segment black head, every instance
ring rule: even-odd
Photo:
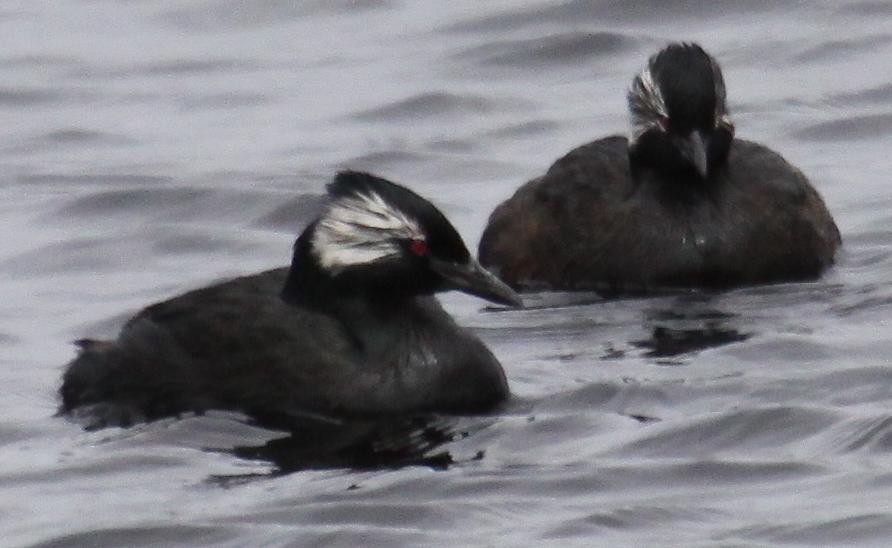
[[[630,142],[630,155],[633,165],[650,167],[672,177],[708,179],[726,159],[735,130],[728,113],[724,80],[718,62],[697,44],[677,43],[668,46],[650,58],[646,67],[634,79],[628,95],[632,126],[632,136]]]
[[[455,228],[434,205],[408,189],[379,177],[360,172],[346,171],[338,174],[327,187],[330,200],[324,212],[300,237],[296,245],[290,283],[311,273],[339,290],[386,296],[414,296],[455,289],[503,304],[520,305],[520,300],[512,290],[480,266],[470,254]]]

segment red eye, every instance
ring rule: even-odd
[[[409,244],[409,248],[412,253],[418,256],[425,256],[428,252],[428,245],[426,241],[422,239],[412,239]]]

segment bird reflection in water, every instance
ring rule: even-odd
[[[645,326],[651,335],[646,339],[630,341],[631,346],[646,350],[644,357],[659,358],[658,363],[662,365],[681,365],[685,361],[665,358],[675,358],[703,350],[743,341],[751,337],[753,333],[741,332],[733,325],[736,315],[700,305],[695,301],[691,301],[696,304],[692,309],[686,310],[678,303],[672,308],[653,310],[646,313]]]
[[[469,437],[474,429],[485,427],[458,423],[458,418],[433,415],[385,418],[377,420],[314,421],[308,420],[303,424],[293,426],[287,435],[270,440],[260,445],[238,446],[220,451],[242,459],[269,462],[274,468],[269,473],[261,474],[214,476],[212,481],[225,485],[269,477],[275,477],[306,470],[343,469],[357,471],[398,469],[404,467],[419,466],[441,471],[463,460],[480,460],[484,451],[478,451],[469,458],[457,459],[444,445]]]

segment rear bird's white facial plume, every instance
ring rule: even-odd
[[[634,78],[628,93],[628,104],[631,116],[631,131],[630,142],[633,146],[645,132],[655,130],[666,133],[684,128],[688,132],[691,128],[706,131],[722,128],[734,131],[727,108],[725,82],[717,61],[698,46],[691,44],[672,44],[650,58],[645,68]],[[708,108],[711,115],[709,128],[692,116],[701,114],[697,110],[700,106]]]
[[[313,251],[322,267],[334,273],[338,273],[345,268],[364,265],[380,261],[399,259],[404,250],[399,242],[409,240],[425,240],[426,236],[418,222],[373,191],[369,189],[339,197],[332,201],[316,226],[313,238]]]
[[[716,123],[716,127],[724,127],[733,131],[734,127],[729,114],[727,106],[727,102],[726,89],[721,69],[716,60],[710,56],[710,63],[713,71],[714,85],[716,100],[716,106],[714,115]]]
[[[667,120],[669,116],[668,110],[659,85],[654,78],[650,66],[648,66],[636,76],[629,91],[628,96],[629,107],[631,114],[632,132],[631,139],[633,143],[646,131],[660,125],[660,120]]]

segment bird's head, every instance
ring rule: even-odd
[[[302,269],[301,260],[310,260],[317,271],[343,289],[410,296],[428,294],[453,289],[465,292],[497,303],[518,306],[522,303],[516,293],[481,266],[470,254],[455,228],[433,204],[406,188],[381,178],[363,172],[345,171],[338,174],[328,186],[329,202],[323,213],[301,236],[296,244],[294,269]]]
[[[734,132],[734,128],[728,113],[724,80],[718,62],[698,45],[687,43],[675,43],[668,46],[651,57],[646,66],[633,80],[628,96],[632,128],[630,143],[630,156],[634,164],[647,166],[671,176],[693,176],[706,181],[727,158]]]

